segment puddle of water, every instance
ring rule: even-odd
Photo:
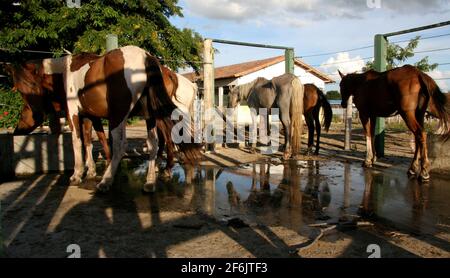
[[[383,221],[415,233],[428,233],[447,232],[450,224],[450,185],[448,180],[434,176],[429,185],[422,185],[415,180],[409,180],[404,171],[362,169],[359,165],[329,161],[304,161],[283,165],[274,165],[264,162],[245,165],[233,168],[184,168],[179,165],[174,166],[172,177],[158,182],[156,194],[142,195],[141,188],[144,183],[148,164],[143,161],[123,161],[121,170],[113,191],[114,198],[120,205],[130,201],[134,201],[138,210],[150,208],[152,212],[169,211],[190,211],[205,214],[220,220],[238,218],[249,224],[277,225],[301,232],[309,223],[338,221],[341,217],[369,216],[376,220]]]

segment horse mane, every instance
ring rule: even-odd
[[[96,54],[83,52],[79,54],[77,54],[72,56],[72,59],[70,67],[70,71],[72,71],[73,72],[78,70],[83,66],[93,60],[95,60],[102,57]]]
[[[269,81],[265,78],[263,77],[259,77],[254,80],[248,83],[244,84],[238,86],[238,90],[241,101],[243,99],[247,100],[248,97],[251,90],[258,84],[263,82],[267,82]]]

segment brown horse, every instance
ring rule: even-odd
[[[348,99],[352,94],[363,125],[367,144],[367,156],[363,166],[371,167],[375,161],[374,148],[374,140],[375,122],[377,117],[389,117],[398,114],[402,116],[408,127],[415,134],[416,151],[408,173],[412,177],[418,173],[421,181],[429,181],[429,164],[424,125],[424,117],[428,107],[431,114],[440,119],[447,138],[450,134],[448,126],[449,115],[446,106],[446,98],[433,79],[413,66],[407,65],[381,73],[370,71],[360,74],[352,74],[344,75],[339,72],[342,78],[340,85],[342,100],[342,107],[346,108]]]
[[[324,128],[326,132],[328,132],[331,124],[332,118],[332,109],[329,103],[324,94],[318,87],[313,84],[304,84],[304,115],[308,128],[308,149],[307,151],[309,155],[312,151],[314,143],[314,128],[316,131],[317,136],[316,143],[316,148],[314,154],[317,155],[319,154],[320,144],[321,128],[321,124],[319,118],[321,106],[324,110]]]

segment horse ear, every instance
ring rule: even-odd
[[[4,67],[4,71],[12,77],[13,76],[15,71],[15,66],[14,68],[13,64],[7,63],[5,65],[4,63],[3,69]]]
[[[345,77],[345,76],[339,69],[338,72],[341,78]]]

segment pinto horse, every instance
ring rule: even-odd
[[[298,78],[292,74],[285,74],[269,80],[260,77],[249,83],[233,87],[229,94],[230,99],[228,108],[235,108],[242,101],[246,100],[251,109],[252,125],[253,132],[256,132],[257,118],[260,108],[270,109],[273,108],[279,108],[281,121],[285,130],[285,134],[284,159],[288,159],[299,154],[301,145],[301,140],[303,125],[302,115],[303,113],[303,103],[304,93],[303,86]],[[254,151],[256,146],[256,142],[252,142],[252,150]],[[269,112],[265,120],[268,126],[268,120]]]
[[[311,154],[314,143],[314,130],[315,128],[317,137],[316,142],[316,148],[314,154],[317,155],[319,154],[320,145],[321,127],[321,123],[319,118],[320,112],[320,108],[322,107],[324,111],[324,128],[326,132],[328,132],[331,124],[332,118],[332,109],[329,103],[324,94],[318,87],[313,84],[304,84],[304,102],[303,100],[304,107],[304,114],[308,129],[308,149],[307,153]]]
[[[96,118],[104,118],[108,119],[112,137],[113,153],[111,162],[107,168],[101,182],[96,186],[99,190],[104,191],[108,190],[113,181],[114,175],[125,150],[126,142],[125,127],[126,121],[138,103],[142,105],[141,109],[149,115],[147,144],[150,151],[150,161],[146,184],[143,188],[154,188],[155,178],[155,160],[157,148],[156,125],[161,131],[162,135],[168,144],[172,142],[171,131],[173,124],[170,118],[172,112],[176,107],[168,93],[175,87],[173,81],[161,65],[158,60],[142,49],[132,46],[127,46],[112,51],[87,63],[81,56],[74,56],[70,55],[59,59],[45,59],[44,70],[47,75],[59,74],[63,75],[66,106],[69,124],[73,130],[72,135],[75,159],[75,171],[71,178],[71,182],[80,182],[83,171],[79,122],[80,122],[79,113],[89,115]],[[198,145],[182,142],[179,146],[188,162],[196,161],[200,156]],[[33,97],[39,93],[39,87],[29,93]]]
[[[349,97],[353,95],[355,104],[359,113],[366,137],[367,149],[367,155],[363,166],[371,168],[376,159],[374,152],[374,140],[375,122],[377,117],[389,117],[398,114],[403,118],[408,127],[414,133],[416,148],[414,158],[408,171],[409,177],[417,174],[422,181],[430,180],[429,170],[430,164],[428,157],[424,119],[425,114],[428,108],[431,114],[439,119],[444,128],[446,137],[450,136],[450,131],[448,127],[449,112],[446,106],[446,98],[432,78],[411,65],[401,67],[380,73],[371,70],[365,73],[344,75],[339,72],[342,78],[340,89],[342,97],[342,107],[346,108]]]
[[[53,134],[61,134],[61,126],[57,120],[62,111],[67,112],[67,102],[62,73],[50,73],[48,67],[49,59],[34,60],[23,63],[21,66],[10,66],[6,68],[12,77],[14,85],[14,90],[20,91],[24,104],[20,118],[14,131],[14,135],[25,135],[30,133],[43,123],[45,116],[48,116],[51,132]],[[80,115],[80,120],[86,156],[87,178],[94,178],[96,175],[95,163],[92,154],[92,127],[94,128],[105,153],[107,164],[111,161],[110,149],[106,137],[100,118],[93,117],[89,115]],[[78,55],[86,63],[101,57],[97,55],[84,53]],[[73,129],[72,122],[68,120],[71,131]],[[68,118],[66,113],[65,117]]]
[[[21,117],[13,134],[20,135],[29,134],[44,121],[44,113],[49,119],[51,132],[58,135],[61,131],[60,125],[54,119],[58,118],[54,113],[60,113],[62,110],[67,111],[67,105],[63,79],[61,73],[45,74],[44,72],[45,64],[49,63],[47,59],[30,61],[25,63],[20,66],[10,66],[6,69],[12,76],[15,88],[20,92],[25,104],[21,113]],[[91,131],[93,126],[105,153],[107,164],[111,161],[110,149],[102,126],[101,119],[84,113],[79,115],[80,119],[86,156],[86,165],[88,169],[86,177],[88,179],[94,178],[96,175],[95,163],[92,154],[92,138]],[[162,66],[163,73],[169,76],[171,82],[167,88],[169,95],[180,110],[184,113],[188,114],[193,112],[193,104],[197,91],[197,86],[182,76],[172,71],[166,67]],[[169,173],[174,164],[174,144],[167,144],[167,164],[164,173]],[[83,65],[101,57],[100,56],[88,53],[76,54],[75,59],[82,65]],[[159,144],[158,157],[162,157],[165,145],[165,141],[162,134],[158,129]],[[137,105],[133,114],[140,116],[144,116],[140,105]],[[32,94],[37,91],[41,91],[41,94]],[[29,84],[35,84],[34,88]],[[145,101],[143,96],[141,101]]]
[[[172,112],[177,108],[168,93],[173,86],[173,82],[169,75],[165,74],[162,66],[157,59],[141,48],[133,46],[126,46],[112,51],[97,59],[81,66],[73,55],[66,56],[64,75],[68,111],[72,121],[78,121],[78,113],[83,110],[90,115],[108,119],[112,143],[112,159],[97,187],[101,191],[107,191],[112,183],[120,161],[126,149],[126,122],[137,103],[141,103],[142,109],[150,118],[147,122],[147,128],[148,132],[147,143],[150,154],[150,158],[146,184],[144,186],[144,190],[153,190],[156,181],[155,166],[158,144],[157,140],[156,127],[160,129],[164,139],[168,144],[172,143],[172,130],[174,123],[171,119]],[[195,163],[200,157],[200,149],[198,144],[194,144],[190,142],[182,142],[178,145],[183,153],[187,162]],[[80,162],[80,141],[77,132],[73,132],[73,142],[75,157],[75,171],[72,179],[80,179],[82,172],[82,166]],[[140,101],[144,96],[147,101]],[[189,129],[183,131],[189,133]]]

